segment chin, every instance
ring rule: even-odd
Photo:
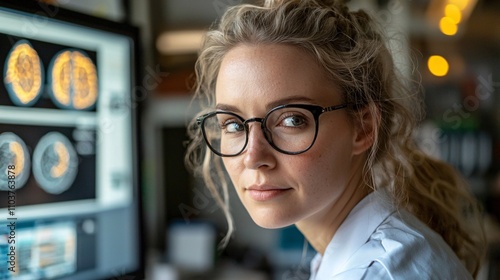
[[[259,226],[266,229],[277,229],[287,227],[293,225],[297,221],[295,221],[289,218],[291,217],[280,217],[280,215],[269,213],[264,213],[266,214],[261,213],[257,214],[258,213],[250,213],[250,215],[253,221]]]

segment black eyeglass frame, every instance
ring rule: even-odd
[[[197,126],[201,128],[204,140],[211,151],[217,155],[223,157],[234,157],[240,155],[245,150],[248,143],[249,123],[254,122],[260,122],[260,126],[267,141],[274,149],[281,153],[289,155],[295,155],[303,153],[309,150],[314,144],[317,137],[319,124],[319,117],[324,113],[346,108],[355,104],[351,103],[343,103],[343,104],[326,107],[318,106],[320,105],[304,104],[287,104],[278,106],[267,112],[264,118],[252,118],[245,120],[240,116],[232,112],[226,111],[216,111],[210,112],[199,117],[196,120]],[[291,152],[283,150],[276,146],[272,140],[271,133],[265,125],[269,115],[275,111],[284,108],[295,108],[306,109],[312,113],[315,121],[315,132],[313,140],[307,148],[297,152]],[[244,145],[240,151],[234,154],[228,155],[220,153],[211,146],[207,138],[204,124],[206,119],[213,116],[222,113],[232,115],[240,120],[244,126],[246,136]]]

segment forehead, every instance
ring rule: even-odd
[[[278,100],[297,99],[304,99],[320,105],[330,106],[330,103],[340,99],[340,95],[336,85],[327,76],[325,71],[311,55],[298,47],[287,45],[239,45],[230,50],[223,59],[219,72],[216,85],[216,102],[236,106],[249,106],[256,104],[264,105]]]

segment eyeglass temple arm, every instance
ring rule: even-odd
[[[199,127],[200,126],[205,118],[209,115],[211,114],[209,113],[202,115],[196,118],[196,123]]]
[[[327,112],[336,110],[345,108],[353,104],[349,103],[344,103],[339,105],[326,107],[322,109],[322,112]]]

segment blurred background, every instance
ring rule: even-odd
[[[144,175],[140,184],[144,208],[145,236],[148,279],[307,279],[309,262],[314,253],[294,227],[277,230],[261,229],[253,223],[232,191],[231,199],[236,231],[225,251],[217,251],[217,245],[227,230],[225,218],[201,182],[190,174],[183,165],[186,136],[185,126],[196,111],[196,104],[191,104],[193,69],[203,34],[230,6],[254,1],[232,0],[60,0],[46,2],[82,13],[136,26],[140,29],[141,59],[137,68],[143,90],[135,99],[141,106],[141,127],[140,135],[144,160],[139,164]],[[420,82],[425,95],[426,116],[415,136],[424,151],[448,162],[459,170],[470,183],[472,191],[484,206],[486,232],[489,244],[487,257],[479,279],[500,279],[500,20],[500,1],[492,0],[353,0],[348,3],[354,9],[363,8],[377,17],[388,34],[398,69],[409,78]]]

